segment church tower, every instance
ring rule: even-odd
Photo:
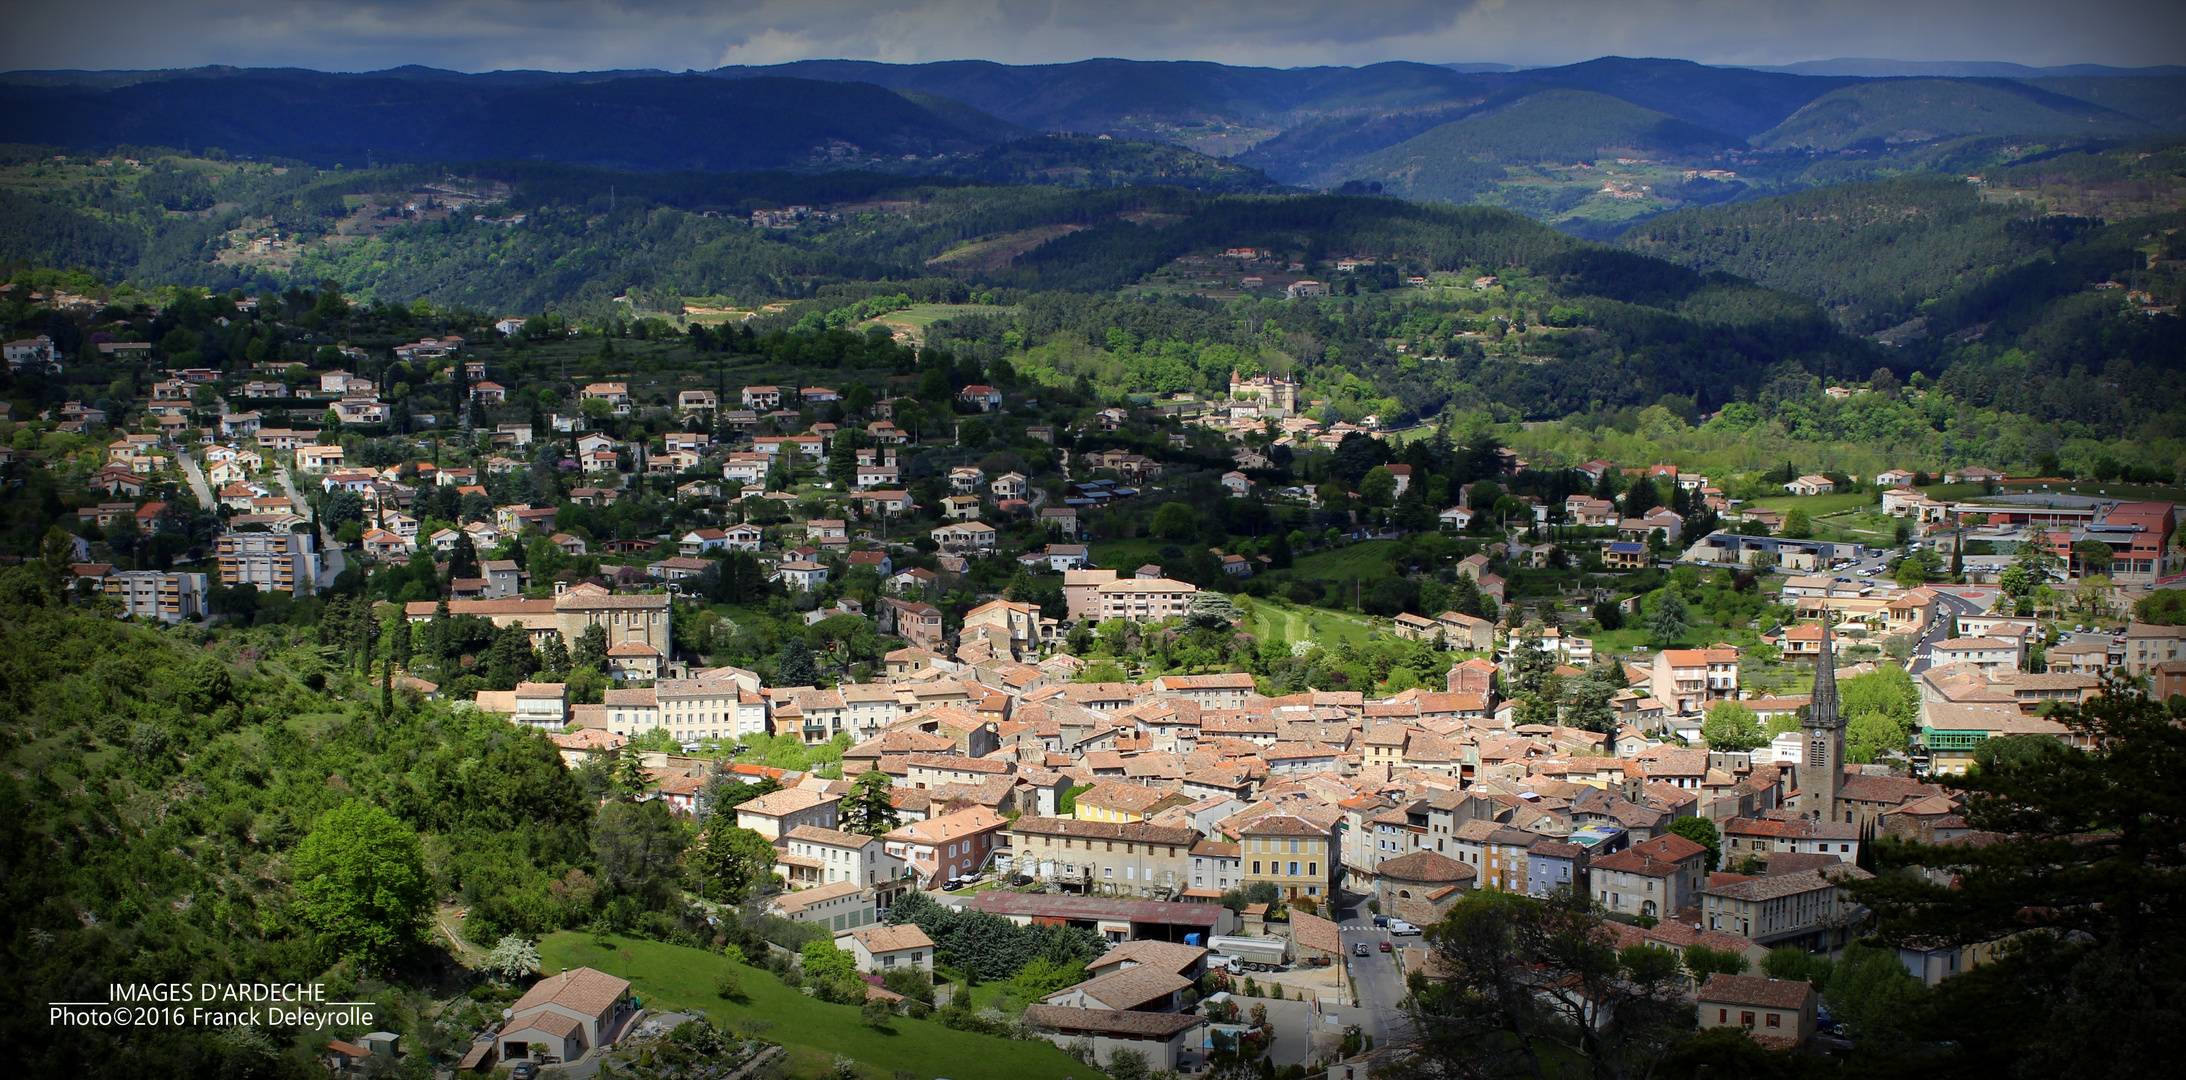
[[[1823,620],[1823,633],[1808,714],[1802,725],[1804,752],[1797,771],[1801,805],[1796,808],[1811,818],[1835,821],[1839,816],[1838,801],[1843,781],[1845,731],[1834,673],[1833,641],[1827,616]]]

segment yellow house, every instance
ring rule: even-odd
[[[1310,897],[1319,899],[1332,894],[1336,871],[1334,826],[1323,826],[1290,814],[1273,814],[1254,821],[1239,830],[1241,880],[1248,887],[1259,880],[1274,883],[1286,898]]]

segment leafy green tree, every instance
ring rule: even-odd
[[[1815,954],[1797,946],[1780,946],[1770,951],[1762,962],[1762,970],[1770,978],[1809,982],[1819,991],[1826,990],[1835,966],[1830,957]]]
[[[1894,570],[1893,579],[1902,588],[1909,589],[1918,588],[1928,582],[1928,572],[1926,564],[1918,558],[1906,558],[1899,561]]]
[[[1737,951],[1727,950],[1718,950],[1696,943],[1686,947],[1682,952],[1682,958],[1685,968],[1697,982],[1705,982],[1710,974],[1744,975],[1751,966],[1746,957]]]
[[[663,904],[672,886],[685,843],[684,832],[661,799],[634,802],[615,800],[603,805],[593,830],[593,852],[598,862],[602,883],[615,892],[635,896],[648,903]]]
[[[1767,743],[1769,738],[1762,728],[1757,714],[1749,707],[1737,701],[1718,701],[1708,709],[1702,727],[1702,734],[1710,749],[1731,752],[1750,751]]]
[[[753,885],[770,875],[778,854],[764,836],[753,830],[736,827],[733,816],[717,814],[712,825],[699,835],[686,855],[686,868],[696,880],[697,890],[704,898],[733,902],[741,901]]]
[[[329,952],[372,968],[386,968],[421,940],[432,894],[417,831],[376,805],[354,798],[322,816],[296,849],[290,865],[299,921],[312,929]]]
[[[892,779],[877,768],[861,773],[842,802],[841,815],[845,831],[871,836],[879,836],[891,831],[901,825],[900,816],[892,801]]]
[[[1856,942],[1848,945],[1835,965],[1824,999],[1832,1014],[1868,1054],[1887,1053],[1906,1045],[1915,1035],[1914,1025],[1928,988],[1908,972],[1895,950]]]
[[[1784,518],[1779,535],[1791,539],[1806,539],[1812,537],[1813,529],[1810,517],[1804,509],[1795,507],[1787,512]]]
[[[590,622],[580,634],[571,652],[571,665],[579,668],[588,667],[603,673],[608,670],[608,635],[605,625]]]
[[[1562,1071],[1548,1060],[1583,1062],[1596,1080],[1638,1080],[1648,1076],[1671,1046],[1694,1027],[1693,1012],[1683,998],[1689,985],[1677,954],[1643,945],[1620,949],[1609,943],[1598,914],[1512,893],[1484,891],[1468,894],[1424,935],[1443,979],[1414,978],[1405,1008],[1414,1032],[1414,1057],[1396,1067],[1399,1076],[1545,1076]]]
[[[1564,712],[1566,722],[1572,726],[1604,734],[1613,734],[1618,723],[1611,702],[1620,687],[1591,671],[1568,680],[1563,684],[1567,699]]]
[[[2052,713],[2086,749],[2050,739],[1974,772],[1940,781],[1964,792],[1967,825],[1987,838],[1981,845],[1884,842],[1877,849],[1878,877],[1845,883],[1850,898],[1874,911],[1879,944],[1926,950],[1978,945],[1997,946],[1995,958],[1943,982],[1925,997],[1882,976],[1846,995],[1855,1008],[1872,993],[1874,1016],[1920,1012],[1916,1033],[1937,1041],[1926,1067],[1950,1075],[2097,1077],[2164,1074],[2175,1051],[2175,1025],[2168,1009],[2119,1008],[2117,1003],[2172,1001],[2186,980],[2186,945],[2175,931],[2186,904],[2186,823],[2173,777],[2186,775],[2186,731],[2165,704],[2126,688]],[[1830,994],[1847,978],[1843,971],[1831,979]]]
[[[799,951],[800,965],[808,982],[827,984],[848,981],[859,981],[854,958],[852,954],[835,946],[830,938],[820,938],[805,943]]]
[[[1543,635],[1539,624],[1529,623],[1517,630],[1512,647],[1512,673],[1514,689],[1521,695],[1537,695],[1555,665],[1554,658],[1542,647]]]
[[[1359,497],[1366,506],[1373,508],[1385,508],[1391,505],[1396,492],[1396,477],[1388,467],[1377,465],[1366,473],[1359,482],[1357,489]]]
[[[1188,539],[1196,535],[1199,527],[1199,516],[1189,504],[1181,502],[1168,502],[1156,509],[1149,523],[1149,528],[1155,535],[1168,539]]]
[[[860,1008],[860,1019],[863,1024],[876,1029],[886,1029],[895,1015],[894,1006],[887,1000],[877,997],[869,997]]]
[[[1713,873],[1720,864],[1721,839],[1717,826],[1708,818],[1697,816],[1688,816],[1675,819],[1669,827],[1669,832],[1699,844],[1707,849],[1706,865],[1708,872]],[[1735,975],[1744,971],[1742,966],[1739,971],[1728,972]]]
[[[1674,591],[1664,590],[1659,592],[1647,618],[1647,626],[1651,638],[1658,647],[1666,647],[1683,637],[1690,629],[1688,609],[1684,601]]]
[[[539,650],[539,661],[541,670],[551,673],[565,675],[571,669],[571,654],[558,631],[548,631],[544,644]]]
[[[487,682],[496,690],[511,690],[540,669],[539,655],[533,647],[529,630],[521,624],[511,624],[496,631],[482,667]]]

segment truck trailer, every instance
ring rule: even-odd
[[[1278,969],[1291,960],[1291,944],[1289,938],[1257,936],[1251,937],[1217,936],[1209,939],[1209,965],[1236,974],[1246,971],[1268,971]]]

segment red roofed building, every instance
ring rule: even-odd
[[[1744,1029],[1766,1048],[1779,1049],[1802,1045],[1815,1031],[1818,1001],[1810,982],[1714,973],[1696,993],[1700,1028],[1732,1027]]]
[[[1706,847],[1673,833],[1633,845],[1624,851],[1590,860],[1591,887],[1597,901],[1613,913],[1660,918],[1668,917],[1697,902],[1700,891],[1706,886]]]
[[[496,1036],[501,1061],[530,1060],[531,1044],[545,1044],[549,1054],[571,1062],[598,1046],[611,1045],[619,1035],[630,982],[593,969],[582,966],[538,981],[511,1009],[509,1021]]]

